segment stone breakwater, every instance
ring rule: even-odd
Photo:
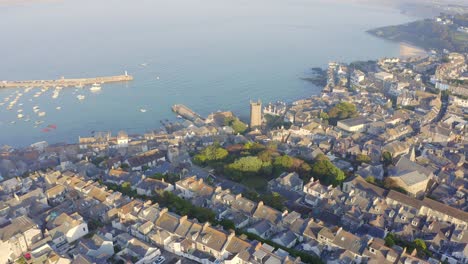
[[[13,81],[0,81],[0,88],[18,88],[41,87],[55,87],[59,86],[64,87],[74,86],[72,87],[91,85],[96,84],[102,84],[107,83],[118,82],[133,81],[133,76],[126,74],[122,75],[110,76],[87,78],[82,78],[70,79],[62,77],[62,78],[55,80],[35,80]]]

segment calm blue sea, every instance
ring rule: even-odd
[[[101,93],[93,94],[87,89],[77,91],[73,88],[63,89],[58,98],[52,99],[52,89],[37,97],[32,96],[39,90],[32,90],[22,96],[12,110],[6,110],[6,105],[0,106],[0,145],[24,146],[42,140],[53,142],[76,142],[79,136],[90,136],[92,131],[113,131],[126,130],[130,133],[141,133],[159,127],[161,120],[175,118],[169,107],[176,103],[183,103],[203,115],[219,110],[231,110],[242,117],[247,118],[249,99],[260,99],[265,102],[280,100],[289,101],[318,93],[320,88],[299,79],[310,74],[310,67],[325,66],[330,61],[343,61],[364,60],[399,55],[399,45],[369,36],[365,31],[375,27],[406,22],[414,19],[389,8],[356,4],[342,0],[126,0],[59,0],[15,5],[0,5],[0,80],[35,79],[52,79],[62,77],[88,77],[121,74],[126,70],[136,78],[133,82],[103,85]],[[0,102],[18,90],[0,90]],[[32,111],[35,105],[47,114],[40,118]],[[29,122],[16,118],[20,108]],[[58,126],[47,133],[42,130],[50,124]],[[85,100],[78,101],[77,94],[85,95]],[[34,121],[45,121],[35,129]],[[139,112],[141,108],[147,109],[146,113]]]

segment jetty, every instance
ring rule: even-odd
[[[55,80],[35,80],[13,81],[0,81],[0,88],[21,88],[44,87],[58,87],[56,86],[64,87],[68,87],[72,86],[77,87],[90,85],[97,84],[132,81],[133,77],[125,72],[125,74],[123,75],[110,76],[87,78],[77,78],[71,79],[63,77],[59,79]]]
[[[172,105],[172,110],[183,118],[193,122],[198,121],[204,121],[204,118],[186,106],[181,104],[177,104],[173,106]]]

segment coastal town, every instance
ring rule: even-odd
[[[326,85],[320,94],[289,103],[275,102],[265,104],[256,100],[250,102],[250,120],[240,120],[233,112],[215,112],[204,118],[182,104],[172,108],[180,118],[176,121],[164,123],[164,128],[139,135],[125,133],[95,132],[92,137],[79,137],[76,142],[56,144],[37,142],[26,148],[2,146],[0,152],[0,263],[172,263],[272,264],[277,263],[468,263],[468,54],[443,52],[416,58],[382,58],[376,61],[345,63],[331,62],[323,72]]]

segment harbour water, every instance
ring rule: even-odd
[[[387,7],[370,6],[344,1],[312,0],[176,0],[142,0],[138,1],[118,0],[74,0],[70,1],[42,1],[0,6],[0,29],[2,33],[0,75],[0,80],[54,79],[60,76],[74,78],[123,74],[125,70],[135,78],[129,83],[104,84],[99,92],[91,92],[88,87],[83,89],[63,88],[56,99],[52,98],[54,87],[34,98],[39,89],[32,89],[26,93],[21,89],[0,89],[0,103],[7,96],[15,97],[19,92],[24,93],[12,109],[7,111],[7,104],[0,106],[0,145],[24,146],[44,139],[52,143],[65,141],[76,142],[79,136],[89,136],[94,131],[113,131],[125,130],[130,133],[141,133],[159,127],[161,119],[175,118],[170,106],[178,103],[184,104],[203,115],[219,110],[231,110],[243,118],[248,116],[248,103],[250,99],[260,99],[265,102],[280,100],[288,101],[318,93],[320,88],[300,79],[308,74],[311,67],[324,66],[331,60],[347,62],[399,55],[400,45],[369,36],[365,31],[375,27],[407,22],[415,19]],[[34,111],[34,105],[46,114],[40,118]],[[16,117],[20,108],[23,118]],[[45,121],[36,126],[35,121]],[[76,99],[83,94],[83,100]]]

